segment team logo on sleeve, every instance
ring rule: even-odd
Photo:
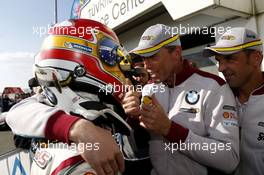
[[[197,103],[200,97],[200,96],[197,91],[193,90],[192,90],[188,92],[187,92],[185,97],[185,101],[189,104],[193,105]]]

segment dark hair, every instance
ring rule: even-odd
[[[251,49],[246,49],[242,51],[247,55],[247,57],[252,53],[257,50]]]
[[[33,87],[35,87],[39,86],[38,80],[34,77],[29,80],[28,81],[28,85],[32,91]]]
[[[176,46],[165,46],[165,48],[169,51],[167,52],[172,53],[176,48]]]
[[[134,63],[143,62],[143,60],[142,56],[138,55],[132,53],[131,56],[133,64]]]

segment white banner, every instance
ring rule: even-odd
[[[159,3],[163,3],[163,4],[168,11],[172,18],[175,20],[207,7],[208,7],[214,4],[214,0],[88,0],[81,10],[81,18],[92,19],[100,22],[106,25],[111,28],[114,28],[123,23],[133,18],[142,13],[146,12]]]

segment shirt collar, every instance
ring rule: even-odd
[[[263,95],[264,93],[264,81],[263,84],[259,87],[257,89],[253,90],[251,94],[254,95]],[[239,93],[238,88],[233,88],[232,90],[235,96],[238,97],[239,95]],[[262,72],[262,76],[264,77],[264,72]]]
[[[193,67],[192,67],[191,63],[187,60],[184,59],[183,62],[183,68],[181,72],[180,72],[176,75],[176,79],[175,84],[176,86],[181,84],[182,83],[192,75],[197,69]]]

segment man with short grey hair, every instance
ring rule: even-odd
[[[137,47],[130,52],[143,57],[145,67],[150,74],[151,80],[155,83],[145,86],[157,91],[151,96],[152,102],[149,104],[140,104],[140,94],[130,91],[126,93],[123,102],[123,107],[128,115],[136,120],[139,120],[140,125],[149,130],[151,135],[150,148],[150,155],[153,166],[152,175],[172,175],[176,174],[185,175],[205,175],[209,174],[209,169],[216,169],[226,173],[230,173],[234,171],[239,161],[239,143],[237,117],[235,105],[235,100],[231,90],[225,82],[217,76],[196,69],[186,60],[182,58],[182,50],[179,35],[171,35],[172,31],[170,27],[162,24],[156,24],[146,29],[141,38]],[[159,87],[165,84],[165,88],[154,88],[155,85]]]

